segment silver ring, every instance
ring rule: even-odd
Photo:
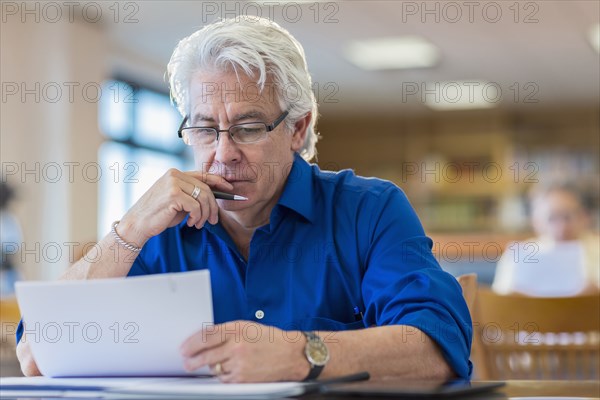
[[[223,370],[222,365],[221,363],[217,363],[214,368],[215,372],[216,375],[220,375],[223,374]]]
[[[195,200],[199,196],[200,192],[201,191],[199,187],[195,186],[194,185],[194,189],[192,193],[191,194],[191,198],[192,196]]]

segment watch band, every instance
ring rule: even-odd
[[[311,364],[311,368],[309,373],[307,377],[303,380],[307,381],[314,380],[318,378],[324,367],[325,366],[318,366]]]
[[[306,381],[315,380],[320,374],[324,368],[324,365],[315,365],[307,356],[307,360],[310,365],[310,370],[308,376],[303,380]],[[304,334],[307,340],[307,345],[308,347],[311,341],[321,341],[321,338],[313,332],[305,332],[301,332]]]

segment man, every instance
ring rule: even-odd
[[[390,182],[357,177],[350,171],[324,172],[306,162],[313,158],[318,137],[314,130],[317,108],[302,47],[286,30],[265,19],[239,17],[207,26],[178,43],[168,67],[172,95],[185,118],[179,135],[193,149],[197,172],[169,171],[153,185],[99,244],[100,262],[79,261],[65,273],[64,279],[90,279],[203,269],[210,269],[216,326],[189,337],[181,346],[182,362],[191,371],[207,366],[225,382],[245,382],[312,379],[368,370],[373,376],[394,375],[409,378],[431,378],[468,377],[472,368],[469,359],[472,329],[469,313],[456,280],[441,270],[431,253],[431,244],[403,192]],[[26,375],[38,373],[26,342],[19,344],[18,355]],[[247,197],[246,201],[216,200],[211,189]],[[114,261],[111,246],[120,246],[119,259]],[[245,333],[252,331],[252,341]]]
[[[518,293],[536,296],[570,296],[588,293],[597,293],[600,289],[600,252],[598,235],[592,232],[590,209],[584,193],[577,185],[566,182],[551,182],[533,187],[530,196],[531,224],[537,236],[520,243],[510,244],[498,263],[492,289],[501,294]],[[541,255],[550,252],[555,257],[564,254],[568,261],[555,267],[548,265],[552,260],[541,259]]]

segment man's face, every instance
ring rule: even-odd
[[[560,190],[553,190],[537,200],[534,204],[533,217],[534,215],[534,227],[537,233],[549,236],[556,241],[562,241],[575,240],[579,239],[589,226],[589,219],[578,199],[574,195],[569,192]]]
[[[253,213],[258,213],[262,208],[274,205],[280,195],[293,161],[293,154],[302,147],[307,127],[301,123],[296,125],[294,132],[287,131],[284,120],[260,142],[245,144],[235,143],[227,132],[220,132],[218,142],[208,146],[193,146],[196,169],[221,176],[235,186],[231,193],[248,197],[248,201],[234,201],[218,200],[221,210]],[[256,82],[242,73],[238,76],[232,72],[197,72],[192,77],[190,91],[190,119],[189,126],[214,127],[218,129],[227,129],[233,125],[254,122],[273,123],[285,110],[280,109],[273,85],[268,80],[263,93],[259,93]]]

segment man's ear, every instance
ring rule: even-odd
[[[304,144],[310,122],[311,122],[312,114],[313,113],[309,112],[306,114],[295,123],[294,127],[294,131],[292,136],[291,149],[292,151],[297,152],[301,149]]]

